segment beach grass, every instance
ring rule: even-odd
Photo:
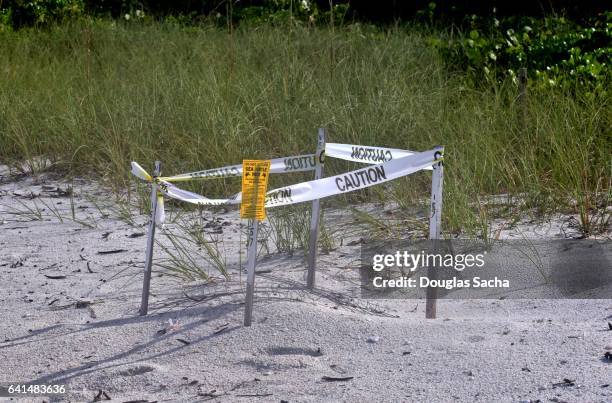
[[[500,213],[486,203],[490,195],[506,195],[509,215],[533,210],[542,215],[560,211],[576,213],[586,234],[598,232],[609,226],[610,184],[612,176],[611,99],[581,97],[555,88],[528,87],[527,97],[520,98],[517,86],[511,81],[474,84],[465,73],[455,71],[428,42],[433,36],[443,40],[448,33],[407,27],[376,28],[360,24],[337,27],[245,27],[229,30],[211,26],[186,26],[170,23],[86,20],[43,29],[28,29],[0,33],[0,162],[8,164],[28,162],[33,171],[47,168],[36,161],[50,161],[51,168],[71,176],[94,175],[121,194],[132,182],[128,162],[137,161],[151,171],[153,160],[163,161],[163,173],[173,174],[239,163],[245,158],[270,158],[315,152],[318,127],[330,128],[328,142],[335,142],[423,150],[445,145],[444,230],[485,235],[487,222]],[[416,205],[428,199],[430,182],[428,172],[396,181],[393,187],[380,187],[358,194],[353,200],[392,201]],[[240,178],[191,183],[187,187],[212,197],[232,195],[240,189]],[[311,179],[311,175],[273,176],[271,187]],[[357,165],[327,160],[326,173],[330,175]]]

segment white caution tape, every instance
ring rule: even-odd
[[[156,198],[157,196],[157,205],[155,215],[155,221],[156,225],[161,225],[165,222],[165,218],[164,199],[162,194],[158,192]],[[131,173],[144,181],[153,182],[153,177],[146,172],[138,163],[132,161],[131,166]]]
[[[415,154],[413,151],[391,148],[333,143],[327,143],[325,149],[325,156],[356,162],[372,164],[378,164],[398,159]],[[309,171],[314,170],[316,165],[316,157],[313,153],[295,156],[272,159],[270,172],[274,174]],[[202,179],[211,179],[242,176],[242,164],[198,171],[166,177],[161,177],[157,179],[168,182],[178,182]],[[152,182],[152,178],[137,162],[131,162],[132,174],[145,181]]]
[[[233,203],[233,198],[220,200],[208,199],[194,193],[185,191],[171,185],[169,182],[176,182],[193,180],[198,179],[210,179],[237,176],[242,176],[242,165],[235,165],[166,177],[162,177],[154,178],[136,162],[131,162],[131,173],[143,181],[152,182],[156,182],[160,188],[166,189],[166,194],[170,197],[186,201],[192,198],[193,195],[199,197],[199,204],[211,205],[234,204],[238,204],[241,202]],[[283,158],[271,159],[271,173],[282,173],[308,171],[314,170],[316,163],[315,154],[308,154]],[[157,225],[163,224],[165,217],[165,213],[163,201],[163,197],[159,196],[155,220]]]
[[[442,159],[442,148],[438,148],[428,151],[417,153],[387,162],[338,175],[331,177],[305,182],[276,189],[267,192],[266,201],[266,208],[300,203],[365,188],[396,179],[430,167]],[[162,192],[169,197],[193,204],[207,205],[241,204],[241,192],[228,199],[210,199],[192,192],[183,190],[167,182],[162,181],[159,187]]]
[[[392,148],[365,146],[359,145],[332,143],[327,143],[325,147],[325,156],[355,162],[374,164],[378,164],[406,157],[416,153],[412,151]],[[430,167],[425,169],[432,169]]]
[[[157,204],[155,217],[155,221],[156,225],[161,226],[165,221],[164,199],[162,194],[158,194],[157,197]]]
[[[442,148],[438,148],[428,151],[417,153],[387,162],[353,171],[335,176],[297,184],[273,190],[267,193],[266,208],[303,202],[349,192],[373,186],[405,176],[432,166],[436,162],[442,160]]]
[[[152,176],[147,173],[139,164],[133,161],[131,163],[131,173],[142,180],[149,182],[152,182],[153,180]]]
[[[227,199],[211,199],[201,195],[185,190],[181,189],[174,185],[168,182],[161,181],[159,184],[160,191],[165,195],[171,198],[194,204],[203,205],[216,205],[241,204],[241,192]]]
[[[277,174],[295,172],[311,171],[315,169],[316,163],[314,154],[301,155],[272,159],[270,173]],[[159,179],[169,182],[177,182],[204,179],[213,179],[229,177],[236,177],[242,175],[242,164],[234,165],[182,174],[168,177],[162,177]],[[132,173],[141,179],[151,181],[143,175],[148,175],[138,164],[133,162],[132,165]],[[135,173],[134,163],[138,166]]]

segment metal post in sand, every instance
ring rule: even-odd
[[[315,284],[316,265],[316,261],[318,249],[318,244],[320,217],[320,199],[314,199],[312,205],[309,245],[308,267],[307,278],[307,288],[313,289]],[[318,132],[318,139],[317,148],[315,156],[315,180],[322,178],[324,165],[325,152],[326,132],[326,128],[320,128]]]
[[[243,169],[242,192],[243,198],[241,206],[241,218],[249,218],[249,227],[247,241],[247,284],[244,319],[244,326],[251,326],[252,320],[253,303],[255,287],[255,277],[258,243],[258,236],[257,236],[259,220],[265,219],[265,198],[268,179],[270,168],[270,161],[243,160]]]
[[[151,184],[151,216],[149,224],[147,246],[144,270],[143,286],[141,304],[139,312],[141,316],[147,315],[148,311],[148,307],[150,284],[152,269],[152,265],[155,231],[156,225],[155,221],[157,206],[157,185],[154,180]],[[161,173],[161,161],[155,161],[154,178],[159,176]]]
[[[443,161],[439,161],[433,165],[429,223],[429,239],[432,241],[434,253],[438,251],[438,240],[440,239],[441,229],[443,189]],[[435,287],[428,287],[426,291],[426,318],[435,320],[436,316],[437,290]],[[428,266],[427,276],[430,280],[436,278],[438,269],[434,266]],[[436,147],[436,158],[442,158],[444,151],[444,147]]]
[[[253,304],[255,281],[255,276],[257,252],[257,242],[258,220],[255,218],[249,220],[249,226],[247,242],[247,279],[246,300],[245,305],[244,326],[251,326],[252,320]]]

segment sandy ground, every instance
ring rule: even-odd
[[[316,291],[305,292],[303,256],[266,253],[263,239],[258,270],[253,327],[242,327],[245,277],[238,267],[247,258],[237,252],[244,239],[237,212],[204,212],[201,219],[209,236],[223,239],[231,280],[179,282],[155,266],[149,316],[137,317],[141,293],[142,270],[146,241],[146,217],[136,215],[133,223],[120,219],[104,191],[85,181],[76,181],[73,201],[77,219],[88,224],[72,222],[70,197],[63,192],[68,184],[45,177],[26,177],[10,180],[0,177],[0,385],[17,382],[66,384],[69,393],[63,396],[30,398],[23,401],[111,401],[352,402],[383,401],[404,402],[494,401],[511,402],[612,402],[612,363],[603,358],[606,351],[612,352],[612,332],[607,329],[612,317],[612,300],[486,300],[438,301],[438,320],[425,320],[423,300],[360,300],[354,267],[360,247],[349,239],[329,253],[320,256]],[[555,237],[568,230],[559,221],[523,227],[521,232]],[[163,264],[165,256],[157,246],[155,262]],[[36,204],[43,210],[39,216],[26,209]],[[59,217],[41,203],[58,208]],[[161,231],[158,240],[168,245]]]

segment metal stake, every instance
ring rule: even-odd
[[[146,256],[144,270],[143,287],[141,305],[139,312],[140,316],[145,316],[148,312],[148,305],[152,265],[155,230],[156,226],[155,220],[157,207],[157,186],[155,182],[152,182],[151,187],[151,216],[149,224]],[[161,173],[161,161],[155,161],[154,177],[158,177]]]
[[[316,261],[318,249],[319,225],[320,221],[320,199],[315,199],[312,203],[311,222],[310,226],[309,249],[308,263],[307,284],[307,288],[313,289],[315,284],[316,265]],[[325,152],[326,132],[326,128],[319,128],[317,148],[315,156],[315,180],[322,178],[323,174]]]
[[[249,227],[247,243],[247,284],[246,297],[244,321],[244,326],[251,326],[252,320],[253,303],[255,280],[255,275],[257,252],[257,243],[258,221],[257,219],[249,219]]]
[[[429,239],[433,241],[433,245],[434,253],[438,251],[438,240],[440,239],[441,229],[443,189],[443,161],[433,164],[431,197],[430,204],[429,231]],[[437,288],[433,287],[428,287],[426,291],[426,318],[431,319],[436,318]],[[434,266],[428,267],[427,275],[429,279],[436,279],[438,269]],[[436,147],[436,156],[442,157],[444,152],[444,147]]]

